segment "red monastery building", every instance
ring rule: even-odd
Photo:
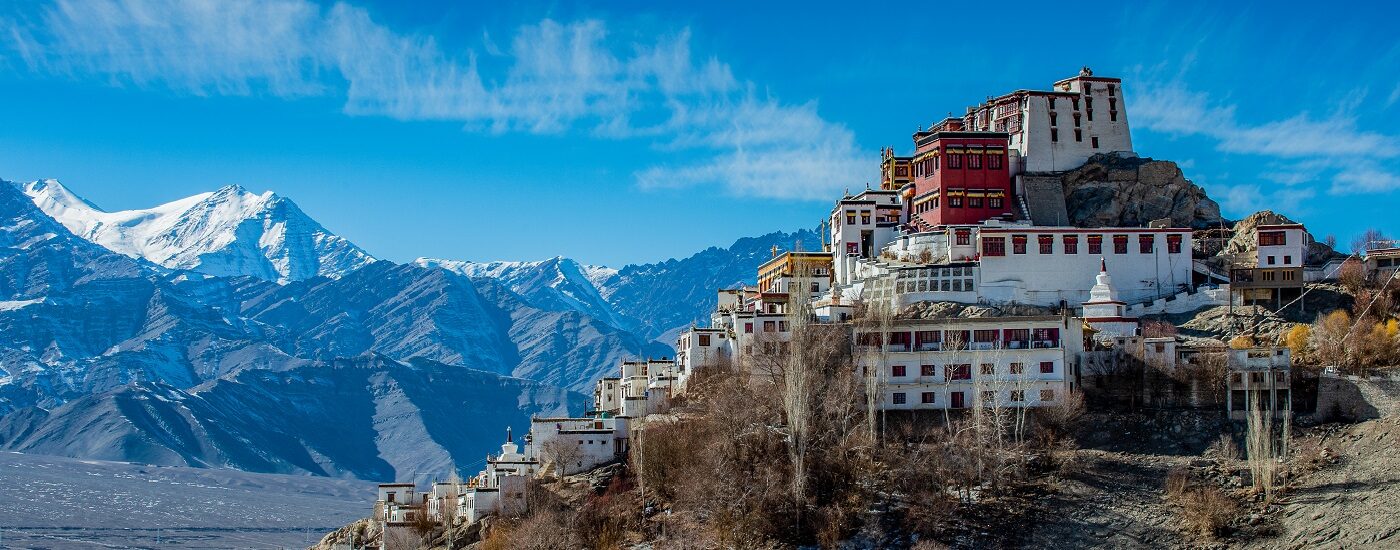
[[[964,131],[962,119],[949,118],[929,130],[916,132],[913,137],[916,149],[911,161],[912,184],[906,184],[901,191],[906,195],[907,215],[913,224],[924,229],[942,225],[975,224],[986,220],[1012,217],[1012,189],[1007,157],[1008,134],[1004,132],[982,132]]]

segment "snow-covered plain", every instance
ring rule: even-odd
[[[0,452],[0,481],[6,488],[0,492],[0,548],[258,548],[307,547],[328,531],[370,514],[375,488],[370,482],[320,477],[256,474],[220,469],[166,467]]]

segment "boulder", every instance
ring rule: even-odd
[[[1063,174],[1061,178],[1070,224],[1079,227],[1141,227],[1156,219],[1170,219],[1173,226],[1200,229],[1219,225],[1225,221],[1221,216],[1219,205],[1207,196],[1205,190],[1185,178],[1179,167],[1174,162],[1116,155],[1097,154],[1081,167]]]

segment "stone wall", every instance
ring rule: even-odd
[[[1366,377],[1325,374],[1318,379],[1318,398],[1314,418],[1319,421],[1343,421],[1356,422],[1396,415],[1400,408],[1400,373],[1393,372],[1386,375]]]

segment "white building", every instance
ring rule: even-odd
[[[894,239],[903,221],[902,203],[898,191],[888,190],[866,190],[855,197],[848,196],[838,201],[830,216],[831,248],[835,281],[839,284],[851,284],[855,259],[860,258],[873,258],[890,242]]]
[[[1055,403],[1073,388],[1079,355],[1083,350],[1081,324],[1073,318],[1057,316],[918,320],[896,320],[892,328],[884,334],[861,331],[856,332],[858,376],[874,375],[881,397],[877,407],[883,410],[952,409],[976,407],[1033,407]]]
[[[546,417],[532,418],[530,438],[527,450],[528,458],[536,460],[542,469],[556,475],[569,475],[591,469],[597,466],[621,459],[628,449],[630,418],[622,417]]]
[[[1302,224],[1280,224],[1276,225],[1257,225],[1257,239],[1256,266],[1262,268],[1274,267],[1285,268],[1302,268],[1305,262],[1310,236]]]
[[[1071,170],[1083,165],[1095,153],[1121,153],[1132,154],[1133,150],[1121,79],[1095,76],[1086,66],[1077,76],[1057,81],[1049,91],[1018,90],[989,100],[970,109],[964,120],[964,127],[976,131],[1008,132],[1011,174],[1055,172]]]
[[[423,496],[416,489],[416,485],[412,483],[390,483],[378,485],[378,494],[374,509],[374,519],[386,525],[405,524],[416,521],[418,513],[422,512]]]

